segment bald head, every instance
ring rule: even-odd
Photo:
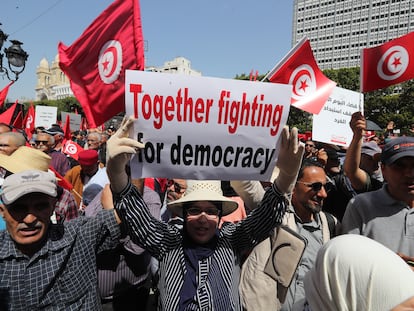
[[[21,146],[23,146],[26,144],[26,140],[24,136],[20,133],[16,132],[3,132],[5,133],[0,133],[0,154],[11,155],[15,150]]]

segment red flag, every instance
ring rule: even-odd
[[[0,109],[3,106],[4,102],[5,101],[10,87],[14,82],[15,81],[11,81],[5,88],[0,91]]]
[[[23,127],[23,120],[22,111],[19,111],[16,117],[13,122],[13,124],[12,124],[14,128],[18,129],[22,129]]]
[[[411,33],[385,43],[379,46],[370,48],[363,49],[361,55],[361,91],[366,92],[391,86],[414,78],[414,32]]]
[[[309,39],[304,37],[289,52],[264,78],[274,83],[290,84],[293,85],[291,104],[300,109],[313,114],[318,114],[328,99],[336,83],[327,78],[318,67],[311,48]]]
[[[104,11],[95,20],[69,48],[60,42],[58,47],[60,60],[60,66],[70,80],[72,90],[82,106],[90,126],[96,127],[125,109],[124,95],[125,91],[125,69],[144,70],[144,56],[143,39],[141,25],[140,10],[138,0],[116,0]]]
[[[17,101],[5,111],[1,114],[0,115],[0,123],[11,124],[12,124],[14,113],[16,109],[18,102],[17,104]]]
[[[82,117],[81,122],[80,130],[85,131],[89,128],[89,126],[87,122],[86,118]]]
[[[63,149],[63,153],[70,156],[76,160],[78,160],[78,154],[82,151],[84,150],[80,145],[75,142],[71,140],[67,140],[65,141],[64,142]]]
[[[24,130],[28,139],[29,140],[30,140],[32,136],[35,129],[34,123],[35,119],[35,109],[33,105],[33,103],[31,103],[26,114],[25,118],[23,122]]]
[[[56,178],[58,185],[70,191],[73,189],[73,185],[65,179],[64,178],[64,177],[51,166],[50,165],[49,170],[51,170],[56,176]]]
[[[70,121],[70,116],[68,113],[66,116],[65,125],[63,131],[64,129],[64,138],[68,140],[71,140],[71,136]]]

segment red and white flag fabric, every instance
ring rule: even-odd
[[[71,140],[65,140],[64,143],[62,150],[64,154],[68,155],[75,159],[76,160],[78,160],[78,156],[80,152],[84,150],[80,145],[75,142]]]
[[[144,44],[141,24],[140,9],[138,0],[115,0],[106,10],[102,12],[75,42],[69,48],[60,41],[58,48],[61,68],[70,80],[72,91],[82,106],[90,127],[96,127],[117,114],[125,110],[125,69],[144,70]]]
[[[11,81],[7,86],[0,91],[0,108],[4,106],[3,105],[7,97],[10,86],[15,82],[13,81]]]
[[[28,139],[30,140],[34,132],[35,128],[34,121],[35,123],[35,109],[33,103],[31,103],[25,116],[25,118],[23,122],[24,130]]]
[[[383,88],[403,82],[414,78],[414,32],[411,33],[387,42],[379,46],[363,49],[361,52],[361,70],[360,74],[361,78],[361,92],[367,92]]]
[[[300,40],[278,64],[266,75],[264,79],[274,83],[289,84],[293,86],[291,104],[300,109],[313,114],[318,114],[328,99],[336,84],[325,76],[319,68],[314,57],[309,40],[305,37]]]

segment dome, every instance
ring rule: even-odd
[[[59,63],[59,55],[58,53],[55,57],[55,62]]]
[[[49,64],[46,58],[42,58],[42,61],[41,59],[39,67],[45,68],[49,68]]]

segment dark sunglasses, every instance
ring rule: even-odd
[[[326,183],[324,184],[321,182],[308,183],[306,182],[297,181],[297,183],[303,184],[313,189],[311,190],[318,193],[324,186],[325,191],[328,192],[331,190],[331,185],[330,183]]]
[[[215,219],[220,214],[220,210],[216,208],[210,208],[205,210],[201,210],[201,209],[196,207],[192,207],[185,210],[187,211],[187,215],[190,216],[196,217],[201,216],[202,212],[203,214],[204,212],[207,217],[208,218]]]
[[[46,141],[36,140],[35,139],[35,144],[37,145],[44,144],[42,145],[47,145],[48,143],[47,139]]]
[[[167,188],[168,188],[174,185],[174,192],[179,193],[183,193],[185,191],[185,187],[184,187],[179,184],[175,182],[173,181],[175,180],[169,179],[168,178],[167,184]]]
[[[306,147],[310,146],[311,147],[315,147],[315,145],[311,144],[305,144]]]

